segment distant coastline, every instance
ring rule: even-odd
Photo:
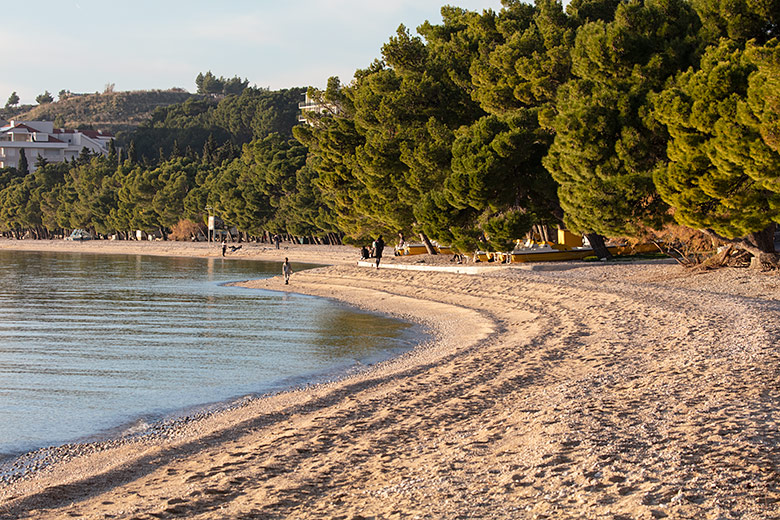
[[[184,257],[221,258],[220,242],[138,241],[124,241],[100,240],[82,241],[48,240],[17,240],[0,238],[0,249],[36,251],[57,251],[102,254],[140,254],[160,256],[180,256]],[[359,249],[348,245],[329,246],[325,245],[304,245],[282,242],[277,250],[272,244],[254,243],[241,243],[241,249],[227,254],[226,259],[237,258],[251,260],[277,261],[281,263],[286,256],[293,262],[327,265],[353,264],[360,258]]]

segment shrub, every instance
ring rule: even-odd
[[[178,223],[173,226],[170,234],[170,238],[177,241],[184,241],[197,240],[199,236],[206,237],[206,227],[204,224],[200,224],[187,219],[181,219]]]

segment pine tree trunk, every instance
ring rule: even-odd
[[[774,242],[774,235],[777,227],[775,223],[772,223],[763,230],[748,234],[748,240],[755,245],[758,250],[763,253],[776,253]]]
[[[763,269],[768,268],[776,269],[780,268],[780,255],[776,250],[774,244],[774,235],[777,225],[773,222],[763,230],[751,233],[744,238],[730,239],[722,236],[711,229],[702,229],[703,232],[723,242],[733,245],[750,253],[753,257],[751,261],[751,268]]]
[[[587,233],[585,235],[593,249],[595,255],[600,259],[609,259],[613,257],[605,245],[604,237],[602,235],[595,233]]]
[[[544,242],[551,242],[550,237],[549,227],[545,224],[535,224],[534,227],[541,240]]]
[[[425,246],[426,249],[429,255],[434,255],[438,254],[438,252],[425,234],[421,232],[419,235],[421,240]]]
[[[777,226],[774,222],[763,230],[748,234],[747,241],[756,246],[757,251],[750,251],[753,255],[751,262],[751,268],[763,269],[767,267],[777,269],[780,265],[780,255],[777,253],[774,242],[774,236]]]

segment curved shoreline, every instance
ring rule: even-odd
[[[247,396],[263,396],[288,389],[308,386],[315,382],[330,380],[340,377],[342,373],[352,373],[357,366],[375,363],[412,347],[411,329],[402,335],[398,335],[398,343],[391,343],[392,350],[385,354],[379,352],[366,354],[365,358],[359,357],[365,353],[349,355],[356,358],[346,358],[337,365],[319,370],[312,368],[311,372],[297,376],[281,376],[277,370],[276,380],[260,383],[247,388],[248,384],[233,392],[216,395],[212,392],[205,393],[203,402],[192,401],[181,404],[163,395],[164,402],[160,402],[154,413],[149,413],[148,409],[134,408],[132,402],[128,402],[128,406],[115,409],[122,417],[117,421],[110,421],[105,429],[90,428],[90,420],[79,417],[79,409],[74,409],[72,413],[67,414],[77,425],[84,427],[66,436],[62,434],[62,430],[53,431],[52,441],[45,442],[34,442],[38,438],[30,436],[34,440],[14,451],[10,448],[17,448],[12,441],[21,438],[26,434],[24,420],[18,426],[21,431],[8,430],[8,439],[3,439],[3,446],[9,448],[0,453],[0,487],[24,477],[31,472],[38,471],[58,460],[105,449],[104,447],[129,442],[137,443],[145,439],[157,439],[163,437],[165,432],[171,429],[172,424],[177,425],[195,418],[200,419],[226,408],[234,408],[236,401],[245,400]],[[258,276],[257,269],[243,261],[242,265],[249,265],[249,268],[243,268],[244,274],[236,274],[234,279],[244,276]],[[117,281],[105,276],[101,276],[109,288],[116,288]],[[18,255],[8,254],[7,250],[0,249],[3,257],[14,263],[13,257]],[[229,262],[209,261],[209,274],[212,266],[229,265]],[[196,264],[198,271],[205,270],[206,262],[198,259]],[[257,378],[249,377],[236,380],[254,382]],[[30,404],[47,404],[38,398]],[[16,386],[9,379],[3,387]],[[6,426],[12,426],[16,420],[12,418]],[[176,261],[175,266],[180,269],[183,263]],[[43,413],[51,421],[47,408]],[[56,244],[46,244],[50,249]],[[49,287],[62,288],[59,284]],[[126,322],[125,329],[132,329]],[[112,334],[115,343],[119,340]],[[104,245],[96,241],[93,245]],[[158,267],[152,267],[151,271],[156,271]],[[71,385],[67,385],[72,390],[76,389]],[[35,258],[45,258],[35,254]],[[67,255],[74,254],[68,250]],[[53,258],[50,254],[44,257]],[[270,273],[262,276],[272,276]],[[255,330],[249,333],[255,335]],[[218,276],[217,279],[227,278]],[[111,385],[117,383],[112,380]]]
[[[694,275],[675,266],[598,265],[556,274],[501,270],[477,276],[365,269],[342,265],[295,273],[288,288],[277,277],[246,285],[332,297],[369,310],[392,313],[437,327],[434,342],[357,376],[252,402],[217,419],[196,422],[172,442],[117,450],[67,462],[67,469],[1,495],[0,518],[301,518],[541,518],[767,518],[780,516],[779,466],[780,432],[780,276],[730,270]]]
[[[98,482],[115,479],[115,474],[126,474],[128,467],[133,475],[146,472],[146,461],[150,454],[171,451],[177,454],[206,439],[210,441],[235,434],[235,429],[242,430],[242,423],[260,421],[270,416],[272,423],[300,408],[315,406],[322,400],[329,401],[331,394],[339,394],[338,401],[343,399],[344,388],[370,388],[388,377],[401,377],[403,372],[416,369],[420,357],[427,357],[432,349],[443,341],[453,340],[439,325],[439,318],[446,315],[448,305],[435,305],[419,313],[399,312],[398,308],[409,307],[402,302],[407,299],[395,297],[379,305],[370,304],[364,294],[369,290],[351,290],[350,298],[330,292],[305,291],[306,294],[334,299],[369,312],[379,313],[415,322],[424,326],[436,335],[436,341],[428,341],[407,352],[364,368],[332,378],[327,382],[249,399],[238,399],[236,404],[223,409],[161,422],[153,426],[148,434],[114,439],[104,442],[66,445],[60,448],[38,450],[31,453],[31,460],[38,471],[30,478],[11,483],[0,490],[0,518],[10,515],[22,517],[40,507],[48,507],[57,502],[72,500],[55,498],[47,490],[53,486],[57,491],[74,486],[94,494]],[[477,326],[479,320],[466,320],[468,313],[459,308],[454,313],[459,321]],[[37,461],[54,451],[52,459],[39,466]],[[267,280],[235,284],[251,288]],[[285,290],[281,286],[271,290]]]
[[[181,436],[181,431],[186,424],[207,419],[247,405],[253,401],[286,392],[299,391],[314,385],[338,381],[361,372],[366,372],[372,367],[402,354],[428,341],[428,334],[421,330],[414,330],[418,324],[411,324],[413,328],[404,333],[405,341],[411,344],[412,334],[416,334],[415,346],[397,347],[389,351],[377,352],[365,358],[356,359],[350,363],[269,383],[266,390],[236,395],[221,401],[206,402],[164,412],[155,416],[141,414],[134,419],[106,430],[85,435],[79,438],[68,439],[60,444],[35,447],[14,453],[0,454],[0,497],[3,487],[39,475],[65,460],[109,450],[121,445],[159,443],[167,442],[171,436]],[[76,245],[91,245],[90,249],[81,248],[77,251],[73,251],[70,243],[59,241],[40,241],[20,250],[28,252],[54,252],[100,254],[128,254],[161,255],[158,244],[141,242],[138,251],[123,244],[119,249],[103,250],[104,242],[83,242]],[[386,312],[381,314],[359,309],[329,296],[322,296],[335,304],[359,312],[390,317]],[[184,247],[180,251],[182,257],[206,258],[199,249]],[[264,258],[255,258],[256,254],[252,250],[246,258],[251,261],[269,262]],[[219,284],[227,286],[241,286],[241,281],[229,281]],[[278,294],[286,291],[272,290]],[[13,246],[19,242],[10,242]]]

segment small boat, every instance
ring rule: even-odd
[[[501,263],[520,263],[580,260],[595,254],[592,248],[588,246],[571,246],[549,242],[528,242],[511,252],[504,253],[498,252],[494,253],[478,252],[479,261],[491,261]],[[640,244],[635,246],[625,245],[619,245],[607,246],[607,250],[614,256],[626,255],[647,252],[652,252],[658,250],[654,244]]]
[[[396,249],[400,256],[417,255],[422,254],[426,254],[427,250],[424,244],[418,243],[411,244],[407,243],[401,248]]]
[[[401,248],[396,248],[396,256],[403,256],[414,255],[427,254],[427,249],[423,243],[413,243],[411,244],[406,244]],[[439,254],[448,255],[454,254],[454,251],[448,246],[443,246],[433,243],[433,246]]]
[[[547,261],[557,261],[578,260],[594,254],[592,248],[584,247],[577,247],[569,249],[557,249],[550,246],[543,247],[515,250],[510,253],[505,253],[499,256],[500,260],[506,263],[521,263]]]

